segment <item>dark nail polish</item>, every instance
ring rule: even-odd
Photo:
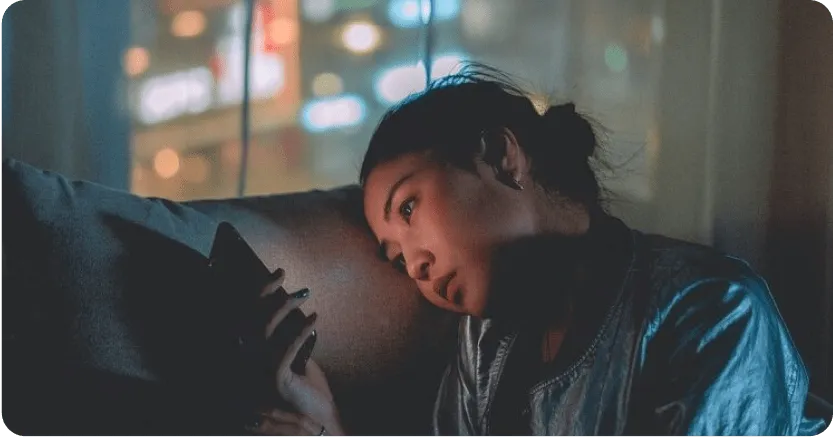
[[[291,294],[290,297],[293,299],[300,299],[309,297],[310,293],[310,291],[307,287],[303,289],[298,291]]]
[[[311,324],[315,322],[317,318],[317,313],[311,313],[307,318],[307,324]]]
[[[272,277],[275,278],[279,278],[283,276],[285,272],[284,269],[280,268],[278,268],[272,273]]]

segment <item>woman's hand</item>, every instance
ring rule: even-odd
[[[247,428],[248,431],[258,435],[279,435],[290,436],[313,435],[335,435],[323,425],[321,425],[308,417],[301,414],[282,411],[278,409],[271,409],[260,412],[255,419]]]
[[[304,375],[299,375],[292,371],[291,365],[307,339],[314,331],[317,314],[313,313],[306,320],[306,325],[298,337],[288,349],[276,368],[276,388],[281,397],[295,408],[298,414],[271,410],[274,414],[268,415],[266,422],[274,428],[279,425],[280,430],[290,426],[303,426],[308,427],[316,424],[315,435],[320,434],[322,425],[329,435],[343,434],[334,400],[324,373],[312,359],[307,361]],[[307,289],[292,294],[285,304],[278,308],[266,325],[264,334],[267,338],[273,335],[283,321],[292,310],[299,307],[309,296]],[[261,296],[266,296],[281,288],[284,280],[283,271],[279,269],[275,274],[276,279],[265,287]],[[286,425],[291,423],[296,425]]]

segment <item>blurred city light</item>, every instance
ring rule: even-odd
[[[246,14],[247,14],[244,2],[240,1],[232,4],[227,11],[226,27],[229,35],[243,35],[245,30],[246,18]]]
[[[188,38],[198,36],[205,30],[206,24],[206,18],[203,12],[195,10],[191,10],[181,12],[175,15],[171,24],[171,34],[177,37]]]
[[[426,88],[424,67],[416,65],[405,65],[403,66],[391,67],[381,72],[375,82],[375,90],[377,97],[382,103],[389,104],[395,104],[411,94],[421,91]]]
[[[324,22],[330,19],[334,15],[336,10],[335,5],[335,0],[303,0],[301,7],[302,7],[302,13],[305,19],[314,22]]]
[[[235,66],[235,68],[224,68],[217,85],[218,102],[222,105],[235,104],[242,101],[244,76],[242,67],[236,67],[244,65],[244,56],[242,44],[239,39],[232,36],[224,38],[218,43],[218,49],[223,65]],[[252,100],[259,100],[274,96],[284,88],[286,81],[286,68],[283,58],[278,54],[256,51],[251,54],[250,63],[250,89]]]
[[[295,42],[299,33],[299,29],[297,24],[295,21],[288,18],[278,18],[271,21],[267,24],[267,34],[270,43],[279,46],[287,45]]]
[[[213,76],[209,69],[202,67],[197,68],[156,77],[147,80],[140,85],[139,91],[138,117],[144,124],[153,124],[180,116],[189,113],[200,113],[211,107],[213,88]]]
[[[333,95],[343,93],[343,80],[339,75],[329,72],[316,75],[313,79],[312,84],[312,91],[315,96],[320,97]]]
[[[149,66],[149,54],[146,48],[140,47],[132,47],[125,52],[123,61],[125,73],[131,77],[139,76],[147,70]]]
[[[154,169],[159,176],[164,179],[170,179],[178,173],[180,169],[180,159],[178,153],[174,150],[170,148],[165,148],[160,150],[155,154],[153,162]]]
[[[431,79],[433,80],[457,73],[463,67],[463,63],[468,57],[464,55],[456,54],[443,54],[445,55],[440,55],[435,58],[431,65]],[[420,61],[417,65],[424,70],[424,64]]]
[[[388,15],[392,24],[397,27],[408,28],[417,27],[426,22],[431,14],[431,2],[428,0],[390,0],[388,7]],[[438,21],[453,19],[460,13],[460,0],[435,0],[434,4],[436,8],[433,18]]]
[[[370,52],[376,49],[379,45],[381,37],[378,26],[372,23],[364,21],[356,21],[347,24],[344,28],[341,36],[342,42],[347,49],[355,53],[361,54]]]
[[[651,32],[654,42],[660,43],[663,41],[665,34],[665,30],[664,21],[662,17],[658,16],[653,16],[651,20]]]
[[[618,44],[610,44],[605,48],[604,57],[605,63],[610,70],[619,73],[624,72],[628,66],[628,54],[625,48]]]
[[[364,100],[357,95],[347,94],[334,97],[321,98],[309,101],[302,109],[301,123],[308,132],[323,132],[348,127],[356,126],[362,123],[366,117],[366,106]]]
[[[425,69],[424,63],[421,61],[416,64],[404,65],[392,67],[382,71],[376,78],[374,87],[378,99],[384,104],[395,104],[410,95],[424,90],[426,86]],[[465,57],[454,54],[446,54],[436,58],[431,67],[431,79],[435,80],[456,73],[461,67]]]

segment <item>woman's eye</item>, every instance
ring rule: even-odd
[[[405,221],[409,222],[410,218],[413,213],[414,201],[413,197],[401,203],[399,210],[400,214]]]
[[[405,262],[404,255],[401,254],[399,255],[393,259],[393,265],[396,270],[402,273],[406,273],[406,266]]]

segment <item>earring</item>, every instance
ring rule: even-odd
[[[520,179],[513,179],[513,181],[515,184],[518,190],[522,191],[524,190],[524,186],[521,184]]]
[[[499,172],[497,176],[498,180],[507,185],[519,191],[523,191],[524,187],[521,183],[519,178],[512,177],[509,172]]]

